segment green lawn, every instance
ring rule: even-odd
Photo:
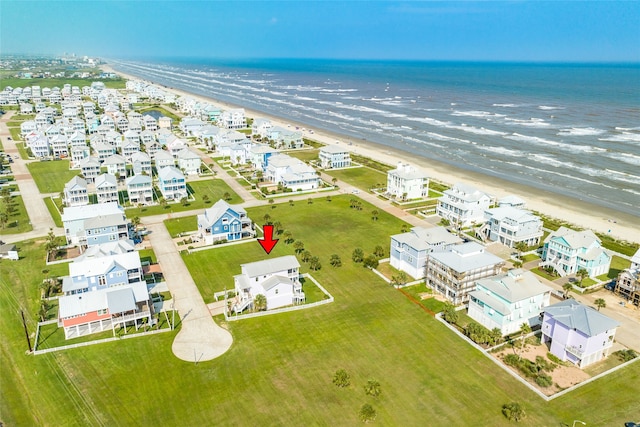
[[[61,209],[51,197],[46,197],[44,201],[53,219],[56,226],[59,227],[64,227],[61,219],[61,214],[59,209]],[[60,201],[59,197],[57,200]]]
[[[551,281],[557,280],[557,279],[561,277],[557,276],[553,276],[548,273],[545,271],[536,267],[530,270],[530,271],[538,275]]]
[[[178,360],[170,353],[174,332],[35,356],[25,355],[26,345],[19,312],[25,310],[30,331],[34,331],[33,313],[37,306],[37,284],[42,278],[44,254],[41,244],[25,243],[20,245],[23,260],[11,263],[12,268],[0,268],[0,324],[4,337],[0,341],[2,392],[0,412],[6,425],[136,425],[140,424],[201,425],[253,425],[358,425],[357,413],[363,403],[371,403],[377,411],[376,425],[456,425],[509,426],[500,411],[502,404],[518,400],[529,415],[519,426],[554,426],[580,419],[590,425],[620,425],[637,411],[637,397],[640,392],[640,363],[636,363],[548,403],[542,400],[390,286],[346,256],[354,244],[368,245],[383,239],[382,233],[397,232],[399,220],[382,216],[376,225],[360,220],[349,210],[346,196],[346,213],[328,204],[278,206],[280,222],[300,216],[300,222],[287,221],[287,227],[324,261],[329,253],[337,252],[343,257],[343,267],[333,268],[327,265],[312,275],[335,297],[335,302],[322,307],[226,323],[235,340],[230,350],[215,360],[196,364]],[[217,265],[233,265],[213,276],[239,273],[238,263],[266,257],[257,244],[235,245],[247,251],[229,252],[234,246],[202,252]],[[337,369],[346,369],[351,376],[351,386],[341,389],[330,382]],[[383,394],[377,398],[366,397],[362,388],[369,378],[380,382]],[[291,247],[279,242],[273,256],[291,252]],[[333,220],[337,224],[320,230],[304,226],[308,223],[323,226]],[[344,228],[340,218],[354,222],[354,228]]]
[[[180,233],[188,232],[197,230],[197,215],[189,216],[190,217],[177,218],[166,220],[164,222],[165,226],[172,237],[176,237]]]
[[[11,202],[13,203],[15,211],[9,216],[8,221],[4,228],[0,228],[0,235],[15,234],[26,232],[33,230],[32,226],[21,196],[12,195],[11,198]],[[0,202],[0,212],[5,212],[5,204]]]
[[[96,77],[84,79],[78,78],[47,78],[27,79],[11,77],[2,77],[2,87],[10,86],[13,87],[23,87],[37,85],[43,88],[50,88],[57,87],[62,88],[64,84],[69,84],[81,88],[84,86],[90,86],[92,82],[97,81],[103,82],[107,88],[124,89],[125,87],[126,80],[122,79],[100,79]]]
[[[175,125],[176,123],[180,121],[181,117],[179,117],[175,114],[171,112],[160,106],[153,106],[149,108],[145,108],[138,110],[143,115],[151,111],[156,111],[167,117],[171,118],[174,122]]]
[[[541,258],[538,255],[534,254],[528,254],[522,256],[522,261],[526,263],[527,262],[538,260]]]
[[[132,218],[136,216],[140,217],[186,211],[196,209],[203,209],[211,207],[217,201],[222,198],[225,193],[229,193],[231,199],[227,202],[234,205],[243,201],[222,179],[209,179],[211,180],[196,181],[187,183],[187,188],[189,192],[196,200],[190,200],[188,204],[184,206],[180,203],[171,203],[164,207],[159,205],[139,208],[127,208],[125,211],[127,217]],[[208,196],[209,200],[206,204],[202,199],[204,195]]]
[[[601,280],[605,280],[616,279],[622,270],[629,268],[631,264],[630,260],[625,259],[620,257],[616,255],[613,255],[611,263],[609,273],[598,276],[596,277]]]
[[[298,159],[302,161],[306,162],[314,160],[318,160],[319,150],[317,149],[310,149],[312,150],[294,151],[287,151],[286,154],[290,156]]]
[[[151,264],[153,264],[157,263],[157,259],[155,253],[153,249],[143,249],[139,251],[139,255],[142,263],[143,262],[147,261]]]
[[[80,174],[80,170],[69,170],[69,160],[59,160],[57,161],[33,162],[26,164],[41,194],[42,193],[59,193],[63,191],[66,183],[75,176]]]
[[[349,184],[361,189],[366,190],[370,188],[374,188],[386,187],[386,174],[367,167],[356,167],[358,168],[353,168],[337,170],[326,170],[325,172],[329,175],[337,178]]]

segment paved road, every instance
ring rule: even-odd
[[[175,356],[186,361],[195,362],[211,360],[225,353],[230,347],[233,340],[230,333],[215,323],[196,285],[174,245],[170,235],[162,223],[155,223],[148,226],[150,241],[162,270],[166,282],[175,302],[175,307],[181,315],[181,328],[172,345],[172,350]]]
[[[57,235],[64,234],[62,228],[57,228],[31,175],[29,170],[26,166],[27,162],[19,157],[15,141],[9,139],[10,135],[6,122],[10,120],[15,111],[9,111],[0,118],[0,136],[5,152],[13,157],[14,161],[11,165],[15,180],[21,194],[27,212],[33,228],[32,232],[12,235],[3,235],[2,240],[10,243],[46,235],[51,227]]]

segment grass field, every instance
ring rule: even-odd
[[[322,269],[312,275],[332,293],[336,302],[312,309],[226,323],[235,340],[230,350],[215,360],[196,364],[180,361],[171,354],[172,333],[120,341],[38,356],[25,355],[26,344],[20,318],[20,308],[26,311],[30,331],[34,331],[34,317],[44,261],[42,242],[20,244],[22,259],[0,270],[0,325],[4,337],[0,341],[2,392],[0,411],[5,425],[203,425],[358,425],[357,412],[365,402],[377,409],[376,425],[483,426],[510,426],[499,410],[504,403],[518,400],[529,415],[519,426],[557,426],[578,419],[590,425],[620,425],[637,412],[637,397],[640,392],[640,363],[636,363],[547,404],[370,271],[352,263],[349,254],[356,244],[368,252],[372,243],[388,242],[388,234],[397,232],[400,220],[382,215],[377,223],[372,223],[365,212],[350,211],[347,198],[324,204],[280,206],[269,212],[324,261]],[[245,250],[232,253],[226,248],[202,252],[217,267],[228,263],[228,271],[239,272],[238,263],[266,257],[257,244],[236,245]],[[336,369],[345,369],[351,374],[351,385],[343,390],[330,383]],[[382,393],[378,398],[367,397],[362,390],[368,378],[380,381]],[[344,266],[334,269],[326,263],[327,254],[340,253]],[[289,254],[292,248],[279,242],[272,255]],[[68,268],[65,264],[49,267],[58,274]],[[254,209],[249,215],[258,216],[265,209]],[[211,280],[227,272],[216,271]],[[354,223],[346,229],[342,221]]]
[[[63,224],[61,218],[61,214],[57,205],[55,201],[50,197],[48,197],[44,199],[45,205],[46,205],[48,210],[51,215],[54,222],[57,227],[63,227]],[[58,201],[61,199],[57,199]]]
[[[319,150],[317,149],[314,149],[310,150],[305,150],[301,151],[297,150],[293,151],[289,151],[284,154],[286,154],[292,157],[297,158],[302,161],[305,162],[313,160],[318,160]]]
[[[165,226],[172,237],[176,237],[180,233],[192,231],[197,231],[197,215],[189,216],[190,217],[177,218],[166,220],[164,222]]]
[[[375,188],[386,187],[386,174],[367,167],[356,167],[358,168],[353,168],[338,170],[325,170],[326,173],[360,189],[367,190],[371,188]]]
[[[41,194],[42,193],[59,193],[63,191],[66,183],[72,178],[80,174],[80,170],[69,170],[69,160],[59,160],[57,161],[33,162],[26,164]]]
[[[77,78],[47,78],[27,79],[11,77],[2,77],[2,87],[10,86],[13,87],[22,87],[38,85],[42,88],[50,88],[57,87],[62,88],[64,84],[69,84],[81,88],[84,86],[90,86],[93,81],[102,81],[107,88],[120,89],[124,89],[126,81],[123,79],[109,79],[89,78],[85,79]]]
[[[33,228],[31,224],[21,196],[14,195],[10,197],[16,211],[9,215],[7,224],[2,229],[0,226],[0,235],[13,234],[21,233],[31,231]],[[5,212],[5,204],[0,202],[0,212]]]
[[[209,180],[187,182],[187,188],[189,192],[196,200],[190,200],[188,204],[184,206],[180,203],[171,203],[164,207],[159,205],[139,208],[129,208],[125,210],[126,216],[129,218],[172,213],[173,212],[179,212],[196,209],[203,209],[211,207],[217,201],[222,198],[225,193],[229,193],[231,199],[227,201],[230,205],[240,203],[243,201],[222,179],[207,179]],[[206,204],[202,198],[204,195],[208,195],[209,200]]]
[[[629,268],[631,264],[630,260],[625,259],[618,256],[614,255],[611,262],[609,273],[596,277],[601,280],[605,280],[616,279],[622,270]]]

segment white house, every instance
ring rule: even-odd
[[[175,160],[173,156],[165,150],[160,150],[155,153],[155,165],[158,170],[164,167],[169,166],[175,166]]]
[[[122,155],[115,154],[105,159],[102,165],[107,168],[107,172],[112,175],[119,179],[125,177],[127,173],[126,168],[127,163],[125,158]]]
[[[88,183],[93,183],[95,179],[100,173],[100,164],[98,160],[94,157],[90,156],[81,161],[79,165],[82,174]]]
[[[387,186],[386,193],[391,196],[397,199],[406,200],[419,199],[428,197],[429,191],[429,178],[425,173],[408,164],[404,164],[400,162],[396,169],[390,170],[387,174]]]
[[[328,169],[345,168],[351,166],[350,151],[336,145],[326,145],[320,148],[319,157],[321,168]]]
[[[554,268],[562,277],[575,273],[584,268],[588,273],[589,277],[594,277],[605,274],[609,271],[612,258],[610,254],[602,247],[601,241],[591,230],[579,231],[572,230],[563,226],[557,230],[549,234],[545,240],[540,266],[545,267],[549,266]]]
[[[146,153],[142,152],[136,152],[131,156],[131,160],[133,172],[136,175],[145,173],[150,176],[152,175],[152,171],[151,158]]]
[[[201,159],[199,155],[189,149],[186,149],[178,152],[177,156],[178,167],[183,170],[185,174],[190,175],[195,175],[199,174],[201,165]]]
[[[166,166],[158,171],[158,186],[165,200],[169,201],[172,200],[179,200],[185,197],[188,197],[186,186],[186,181],[184,176],[180,170],[173,166]]]
[[[127,227],[127,223],[124,211],[115,201],[107,203],[72,207],[66,207],[61,215],[64,226],[67,243],[71,245],[87,244],[86,222],[95,218],[106,217],[116,217],[120,219],[115,230],[106,230],[104,231],[108,237],[114,234],[118,236],[124,232],[126,236]],[[107,238],[106,241],[97,241],[94,243],[105,243],[111,240],[119,240],[115,239]],[[97,232],[90,237],[98,237],[102,234]],[[106,223],[98,221],[99,225],[103,225]]]
[[[541,329],[542,333],[541,341],[549,344],[550,352],[563,361],[569,361],[582,368],[597,362],[608,356],[614,343],[615,334],[619,323],[590,307],[584,305],[572,299],[568,299],[545,308]]]
[[[463,243],[462,239],[456,235],[449,232],[446,228],[442,227],[425,228],[421,227],[413,227],[410,232],[397,234],[391,236],[390,258],[390,265],[395,268],[405,272],[416,279],[424,277],[427,258],[432,252],[440,252],[449,250],[454,245]]]
[[[545,307],[549,306],[550,302],[551,288],[541,283],[533,272],[515,269],[504,273],[476,281],[476,290],[469,293],[469,300],[468,315],[489,330],[496,328],[500,329],[502,335],[508,335],[519,331],[523,322],[532,327],[541,324],[540,315]]]
[[[81,206],[89,204],[89,201],[87,189],[87,182],[82,178],[78,176],[74,176],[70,181],[65,184],[64,191],[64,202],[65,206]]]
[[[239,108],[241,109],[234,109],[223,111],[218,118],[218,123],[221,127],[229,129],[241,129],[246,127],[245,113],[245,109]]]
[[[530,212],[522,209],[509,206],[501,206],[501,207],[489,209],[485,212],[486,224],[477,231],[479,235],[492,241],[497,241],[512,248],[520,242],[524,242],[528,246],[537,245],[543,233],[543,223],[541,219]]]
[[[640,306],[640,248],[631,259],[631,264],[629,268],[625,269],[621,272],[619,274],[615,284],[614,292],[626,299],[631,303],[637,306]]]
[[[117,185],[117,180],[115,176],[111,174],[107,173],[98,176],[95,180],[95,186],[97,197],[98,203],[117,202],[119,201]]]
[[[241,265],[241,274],[233,277],[236,296],[232,310],[236,312],[240,312],[253,305],[256,296],[260,294],[265,296],[268,310],[304,302],[305,298],[299,278],[299,271],[300,265],[295,257],[290,255]]]
[[[484,212],[488,210],[491,203],[491,197],[471,186],[459,183],[445,191],[442,197],[438,199],[438,204],[436,210],[437,215],[461,227],[466,227],[470,226],[474,223],[484,222]]]
[[[152,179],[150,175],[144,175],[138,174],[126,179],[125,181],[129,200],[131,204],[136,205],[140,204],[147,205],[153,203],[153,190]]]
[[[293,191],[314,189],[320,187],[320,180],[314,169],[300,160],[284,154],[278,154],[269,157],[265,174],[267,179]]]

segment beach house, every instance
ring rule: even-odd
[[[151,175],[138,174],[131,177],[127,178],[125,182],[128,195],[129,202],[134,205],[142,204],[147,205],[153,203],[153,187]]]
[[[122,156],[118,154],[114,154],[105,159],[101,166],[106,167],[107,173],[114,175],[118,179],[126,177],[127,171],[126,167],[127,163],[126,159]]]
[[[189,149],[185,149],[177,153],[177,160],[179,169],[184,173],[188,175],[197,175],[200,173],[200,169],[202,161],[200,156],[194,152]]]
[[[387,181],[386,194],[391,197],[401,200],[406,200],[419,199],[428,197],[429,189],[429,177],[423,172],[410,165],[399,162],[396,168],[387,172]]]
[[[97,198],[98,203],[115,202],[119,201],[117,184],[117,180],[115,176],[109,173],[105,173],[98,176],[95,180],[95,187]]]
[[[582,368],[597,362],[608,356],[614,343],[615,334],[619,323],[590,307],[571,299],[566,300],[549,306],[544,309],[541,331],[542,332],[541,341],[548,344],[551,353],[563,361],[568,361]]]
[[[167,166],[175,166],[175,160],[173,156],[169,152],[165,150],[160,150],[155,153],[154,158],[156,169],[159,170]]]
[[[612,257],[601,245],[601,240],[590,230],[576,231],[563,226],[548,235],[544,243],[540,267],[552,267],[563,277],[577,272],[582,269],[587,270],[589,278],[608,273]]]
[[[268,180],[273,182],[293,191],[303,191],[318,188],[320,185],[320,179],[314,169],[300,160],[284,154],[278,154],[269,157],[265,175]]]
[[[79,165],[82,174],[88,183],[93,183],[95,179],[100,173],[100,163],[96,157],[90,156],[81,161]]]
[[[529,246],[537,245],[543,233],[543,224],[541,219],[530,212],[522,209],[509,206],[496,207],[485,211],[486,223],[476,233],[483,238],[493,241],[497,241],[512,248],[516,246],[520,241]]]
[[[395,268],[405,272],[415,279],[421,278],[425,276],[425,270],[426,260],[430,253],[437,251],[445,251],[450,249],[454,245],[463,243],[462,239],[456,235],[449,232],[446,228],[442,227],[425,228],[423,227],[414,227],[407,233],[402,233],[391,236],[390,259],[390,265]]]
[[[630,267],[620,272],[616,281],[615,284],[614,292],[624,298],[631,303],[637,306],[640,306],[640,248],[631,259],[631,263]]]
[[[545,307],[549,306],[550,302],[551,288],[541,283],[533,273],[519,269],[514,269],[501,274],[476,281],[474,290],[469,293],[468,315],[489,330],[496,328],[500,329],[502,335],[508,335],[519,331],[523,322],[532,327],[540,325],[541,321],[540,315]]]
[[[241,265],[241,274],[234,276],[234,288],[237,295],[233,301],[232,311],[238,313],[252,306],[257,295],[264,295],[266,299],[266,309],[268,310],[304,302],[305,298],[299,278],[299,271],[300,265],[295,256],[290,255]]]
[[[223,111],[219,116],[217,121],[219,126],[228,129],[241,129],[246,127],[245,111],[242,107],[238,109],[232,109]]]
[[[475,242],[467,242],[459,245],[454,245],[444,252],[433,252],[427,257],[425,271],[425,280],[427,285],[444,296],[456,305],[467,302],[471,291],[475,290],[475,283],[481,279],[499,274],[504,264],[502,259],[486,251],[483,246]]]
[[[267,138],[275,142],[276,147],[282,149],[291,149],[302,148],[304,144],[301,132],[284,128],[278,126],[274,126],[267,131]]]
[[[64,196],[63,199],[65,206],[79,206],[88,205],[89,201],[87,187],[87,182],[82,178],[78,176],[74,176],[70,181],[66,183],[63,192]]]
[[[233,206],[222,200],[220,200],[212,206],[197,216],[198,232],[199,238],[209,245],[221,240],[232,241],[247,237],[253,237],[255,234],[251,220],[244,209],[238,206]]]
[[[90,147],[86,146],[79,146],[71,148],[71,158],[70,169],[79,169],[82,161],[90,156]]]
[[[265,144],[252,144],[250,151],[249,160],[252,164],[255,169],[258,170],[265,171],[267,166],[268,160],[271,156],[277,153],[278,151]]]
[[[328,144],[320,148],[319,155],[320,166],[325,169],[333,169],[350,167],[351,163],[350,152],[346,149],[342,148],[337,145]]]
[[[143,319],[151,325],[153,311],[138,252],[134,251],[112,254],[108,251],[96,251],[89,257],[80,257],[69,265],[69,275],[64,277],[62,287],[63,295],[59,299],[58,326],[64,328],[65,338],[68,339],[112,329],[115,336],[115,327],[121,325],[135,325],[137,330]]]
[[[442,197],[439,198],[436,210],[437,215],[444,219],[448,220],[459,227],[468,227],[475,223],[480,223],[485,221],[485,211],[489,209],[491,202],[491,197],[471,186],[459,183],[444,192]]]
[[[168,201],[175,200],[180,200],[183,198],[188,197],[186,186],[186,179],[180,170],[173,166],[166,166],[158,171],[158,187],[164,199]]]
[[[128,225],[123,209],[115,202],[86,205],[85,206],[65,207],[61,216],[65,232],[66,241],[70,245],[83,245],[105,243],[112,241],[116,241],[122,238],[128,238]],[[109,230],[97,231],[92,231],[100,228],[100,217],[110,217],[110,222],[115,225],[105,226]],[[91,221],[97,217],[98,221]],[[87,230],[93,230],[88,233]]]
[[[151,176],[152,174],[152,168],[151,159],[147,153],[141,152],[135,152],[131,157],[131,161],[133,173],[137,175],[141,174],[145,174]]]

